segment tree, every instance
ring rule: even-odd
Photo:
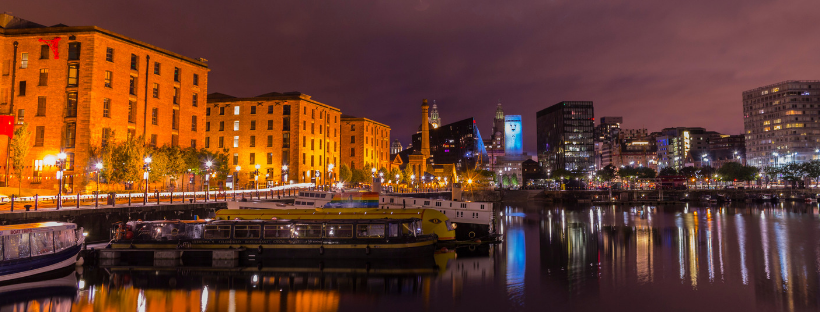
[[[513,174],[511,177],[511,183],[513,187],[517,187],[519,184],[519,180],[517,174]]]
[[[103,163],[105,169],[101,172],[101,177],[110,182],[115,183],[126,183],[141,182],[144,162],[145,150],[143,144],[144,140],[143,137],[134,138],[130,137],[124,141],[112,141],[102,148],[100,152],[100,158]]]
[[[400,170],[397,168],[393,168],[389,171],[388,176],[388,180],[393,180],[396,182],[394,183],[399,183],[401,176]],[[397,179],[396,177],[398,174],[399,178]]]
[[[640,167],[636,169],[636,175],[638,179],[651,179],[655,178],[656,174],[655,170],[651,168],[645,167]]]
[[[410,178],[414,173],[410,165],[407,165],[403,171],[402,172],[402,182],[409,185],[411,180]]]
[[[339,180],[342,182],[347,182],[351,180],[352,174],[350,169],[346,164],[342,164],[339,169]]]
[[[351,183],[354,184],[362,183],[366,183],[369,181],[371,173],[367,170],[363,169],[353,169],[352,172]]]
[[[502,186],[505,187],[509,187],[511,184],[511,180],[509,175],[503,174],[502,177]]]
[[[687,179],[695,178],[696,177],[698,173],[698,169],[690,166],[691,167],[686,167],[682,168],[679,172],[679,174],[684,176],[688,178]]]
[[[678,175],[678,173],[676,169],[672,167],[664,167],[659,173],[658,175],[661,176],[674,176]]]
[[[610,164],[601,169],[597,171],[596,170],[596,175],[602,180],[608,182],[612,180],[616,177],[616,168],[612,165]]]
[[[23,170],[25,166],[25,161],[31,147],[29,143],[30,139],[30,134],[27,123],[23,123],[22,126],[16,128],[13,133],[13,137],[10,143],[10,149],[12,153],[11,162],[15,173],[18,177],[18,196],[20,195],[23,176]]]

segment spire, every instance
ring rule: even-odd
[[[499,100],[497,105],[495,117],[496,120],[503,120],[504,118],[504,114],[501,102]]]
[[[433,127],[433,129],[435,129],[441,126],[441,122],[439,114],[437,109],[437,105],[435,100],[433,100],[433,104],[430,113],[430,122]]]

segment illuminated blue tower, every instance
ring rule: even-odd
[[[504,118],[504,136],[505,138],[504,143],[505,155],[509,156],[514,155],[523,155],[523,143],[522,126],[521,115],[506,115]]]

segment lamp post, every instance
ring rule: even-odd
[[[235,168],[233,185],[234,197],[235,200],[236,196],[236,190],[238,183],[239,179],[238,175],[240,170],[241,170],[241,166],[237,165]]]
[[[411,178],[411,188],[414,188],[415,187],[414,182],[415,178],[415,174],[412,174],[410,178]]]
[[[258,192],[258,182],[259,170],[261,166],[260,164],[256,164],[255,167],[254,176],[255,184],[255,188]]]
[[[205,199],[206,203],[209,198],[209,190],[210,192],[209,183],[210,171],[213,164],[213,162],[209,160],[210,161],[206,161],[205,166],[206,166],[205,179],[205,188],[206,192],[205,195]],[[218,196],[217,199],[218,201]]]
[[[329,184],[330,188],[328,188],[332,190],[333,182],[333,170],[335,166],[335,165],[331,163],[332,164],[328,164],[328,186]]]
[[[145,185],[144,192],[144,205],[147,205],[148,193],[148,183],[150,167],[150,164],[152,160],[150,156],[146,156],[144,160],[144,166],[143,164],[144,174],[144,181]]]
[[[96,187],[95,206],[95,208],[98,207],[99,189],[100,177],[100,173],[103,168],[103,166],[102,162],[98,162],[95,166],[96,170],[96,176],[97,180]]]
[[[59,180],[58,196],[57,209],[58,211],[62,206],[62,200],[63,178],[64,173],[63,171],[65,167],[65,163],[67,156],[65,152],[60,152],[57,157],[56,163],[58,167],[57,177]]]
[[[287,183],[288,171],[288,166],[285,164],[283,164],[281,169],[282,169],[283,186]]]

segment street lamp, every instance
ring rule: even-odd
[[[205,166],[206,166],[205,181],[205,188],[206,190],[205,195],[205,199],[206,203],[209,198],[209,190],[210,192],[209,183],[210,171],[213,164],[211,161],[206,161]],[[218,193],[217,195],[216,194],[218,200]]]
[[[287,179],[288,173],[287,175],[288,170],[288,166],[285,164],[283,164],[281,169],[282,169],[283,186],[286,184],[287,180]]]
[[[335,166],[335,165],[331,163],[332,164],[328,164],[328,183],[332,190],[333,180],[333,172],[332,172]]]
[[[56,163],[58,167],[57,177],[59,180],[58,199],[57,209],[59,210],[62,206],[62,200],[61,200],[63,184],[63,171],[65,167],[65,161],[67,157],[66,153],[60,152],[57,157]]]
[[[96,187],[95,206],[95,208],[98,207],[99,190],[100,178],[100,172],[103,168],[103,166],[102,162],[98,162],[95,166],[96,170],[96,176],[97,180]]]
[[[412,174],[410,178],[411,178],[411,187],[413,187],[414,186],[415,174]]]
[[[145,183],[144,194],[144,205],[147,205],[148,195],[148,180],[149,176],[150,164],[152,160],[150,156],[146,156],[144,160],[144,167],[143,165],[144,173],[144,179]]]
[[[255,187],[255,188],[258,192],[258,180],[259,170],[261,166],[260,164],[256,164],[255,167],[256,170],[254,172],[255,178],[254,176],[256,186]]]
[[[237,165],[235,168],[234,179],[233,183],[234,197],[235,199],[235,192],[238,184],[239,176],[238,177],[240,169],[241,171],[241,166]]]

